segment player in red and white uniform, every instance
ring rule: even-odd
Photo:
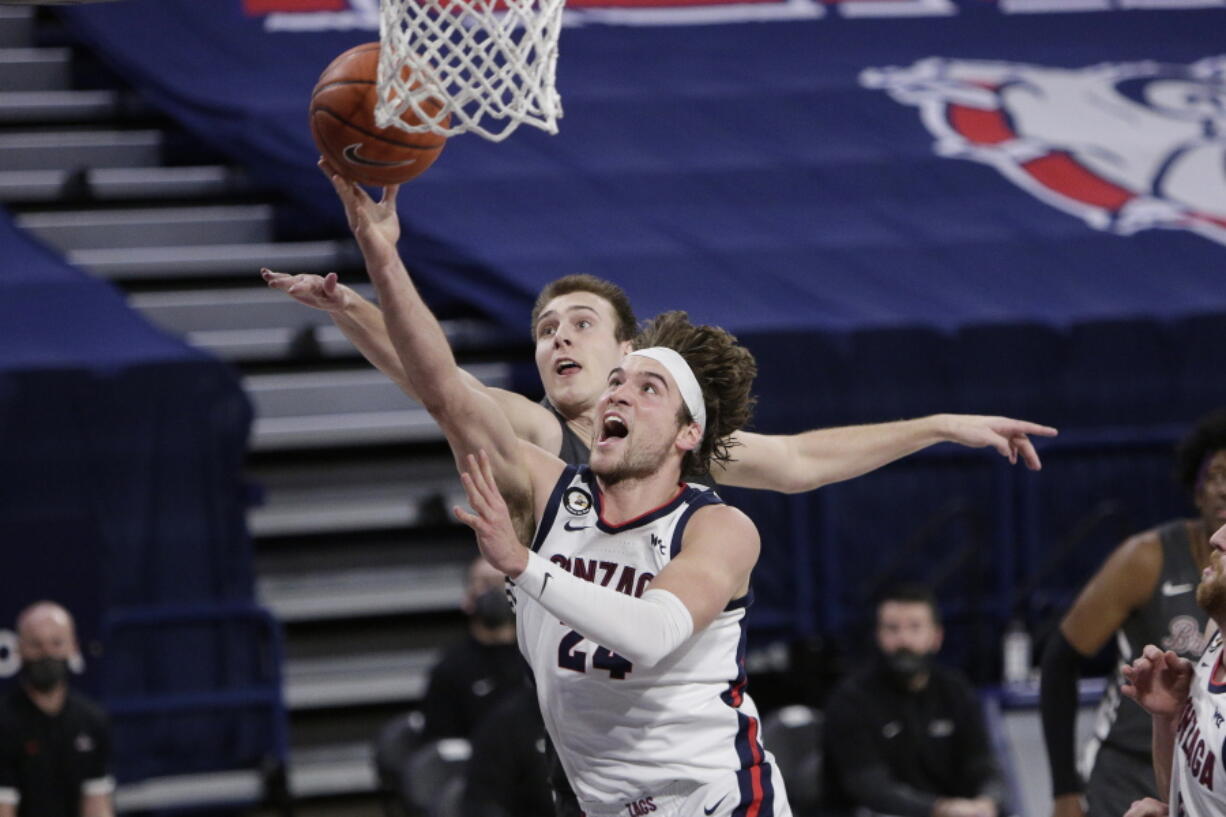
[[[1169,791],[1166,803],[1149,798],[1135,803],[1125,817],[1221,817],[1226,814],[1226,679],[1222,628],[1226,623],[1226,524],[1210,538],[1211,555],[1196,591],[1197,602],[1218,626],[1218,632],[1196,664],[1151,645],[1145,647],[1142,657],[1122,670],[1128,681],[1122,690],[1145,708],[1153,718],[1153,763],[1159,791]],[[1216,487],[1226,492],[1226,483]]]
[[[631,815],[656,808],[695,799],[677,814],[735,814],[758,802],[759,814],[783,814],[781,782],[772,758],[759,741],[760,721],[753,701],[745,692],[745,617],[749,594],[730,600],[708,625],[654,665],[631,661],[586,637],[533,598],[528,587],[515,586],[519,643],[533,670],[543,717],[574,789],[583,804],[615,804],[612,810],[586,805],[586,813]],[[703,509],[722,506],[717,493],[698,485],[677,486],[674,496],[658,509],[619,525],[606,522],[599,479],[585,466],[572,466],[557,480],[532,547],[559,574],[569,574],[630,597],[639,597],[681,552],[689,521]]]

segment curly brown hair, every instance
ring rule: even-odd
[[[555,280],[545,286],[539,294],[532,310],[530,329],[534,342],[536,338],[537,323],[546,305],[555,298],[575,292],[589,292],[604,299],[611,305],[616,322],[615,331],[616,340],[620,342],[632,340],[638,328],[638,323],[628,297],[622,288],[613,282],[587,274],[573,274]]]
[[[1176,452],[1176,474],[1182,485],[1192,492],[1196,492],[1204,461],[1220,450],[1226,449],[1226,409],[1217,409],[1200,418],[1193,429],[1181,440]]]
[[[634,344],[637,349],[661,346],[673,349],[687,361],[702,389],[707,418],[702,442],[698,448],[687,453],[682,463],[682,475],[708,474],[712,460],[731,461],[730,448],[737,444],[729,437],[748,423],[756,399],[750,392],[758,368],[751,353],[737,342],[735,336],[718,327],[691,324],[685,311],[670,311],[657,316],[644,326]],[[678,419],[682,424],[694,420],[683,404]]]

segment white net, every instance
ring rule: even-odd
[[[557,49],[564,0],[381,0],[380,36],[381,42],[376,117],[379,127],[394,125],[410,132],[430,131],[448,136],[472,131],[492,141],[502,141],[523,122],[556,134],[556,120],[562,116],[561,101],[554,87]],[[421,124],[408,123],[402,118],[410,112]]]

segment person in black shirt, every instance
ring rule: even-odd
[[[80,659],[71,615],[59,604],[43,601],[30,606],[20,614],[17,624],[18,648],[22,663],[18,684],[0,704],[0,817],[112,817],[111,797],[115,785],[108,771],[110,747],[108,723],[103,713],[95,704],[69,688],[69,663]]]
[[[884,595],[877,606],[877,657],[871,667],[845,680],[827,702],[824,735],[828,806],[849,810],[854,807],[901,817],[996,817],[1003,813],[1004,790],[976,695],[962,674],[932,662],[944,637],[932,592],[918,585],[901,586]]]
[[[506,596],[504,576],[479,557],[470,564],[465,593],[461,606],[470,621],[466,638],[449,646],[431,672],[422,709],[425,721],[422,737],[427,740],[449,737],[470,738],[476,727],[503,697],[526,684],[524,666],[516,642],[515,619]]]
[[[466,784],[461,807],[461,817],[544,817],[554,812],[553,796],[548,781],[549,761],[546,755],[545,731],[535,693],[529,686],[525,685],[504,698],[477,729],[472,738],[472,753],[467,766]]]

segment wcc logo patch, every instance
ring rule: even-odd
[[[577,487],[571,487],[564,493],[563,504],[565,508],[570,514],[578,516],[586,514],[592,508],[592,499],[590,494],[586,491]]]
[[[927,58],[906,67],[868,68],[859,75],[861,86],[886,92],[897,102],[918,107],[922,123],[935,138],[934,151],[941,156],[983,162],[1043,202],[1081,218],[1088,226],[1124,236],[1150,228],[1187,229],[1220,243],[1226,243],[1226,57],[1217,55],[1184,66],[1153,62],[1109,63],[1074,69],[1007,62]]]

